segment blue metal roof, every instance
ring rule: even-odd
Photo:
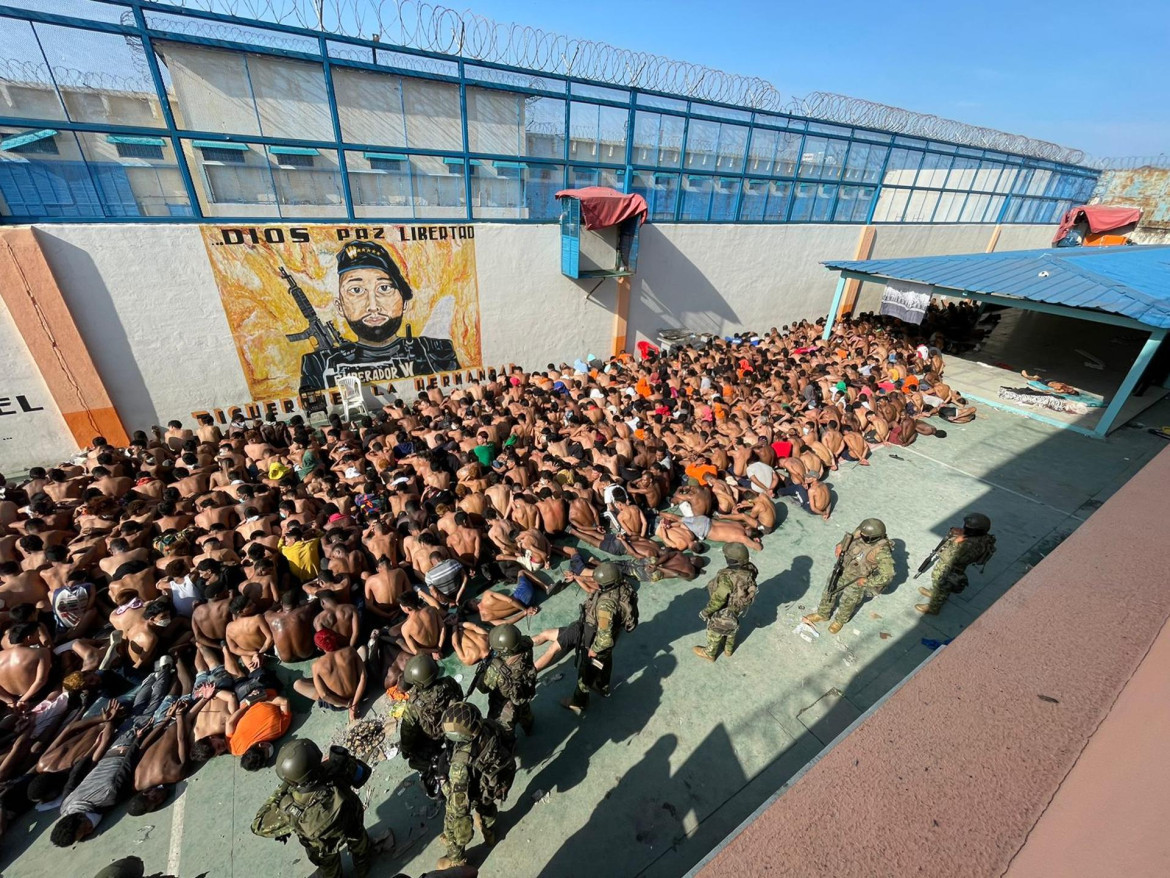
[[[933,285],[943,294],[952,291],[1011,297],[1081,309],[1091,309],[1124,316],[1151,327],[1170,328],[1170,246],[1119,246],[1066,248],[863,261],[830,261],[821,263],[831,269],[866,275],[875,278],[913,281]]]

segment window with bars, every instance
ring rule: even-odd
[[[163,146],[159,145],[124,143],[114,143],[117,155],[122,158],[128,158],[158,160],[164,160],[164,151]]]
[[[199,147],[205,161],[214,161],[226,164],[245,164],[247,152],[225,148],[203,147]]]
[[[59,149],[54,136],[50,136],[31,141],[22,145],[14,147],[10,147],[8,151],[20,154],[34,154],[59,155]]]
[[[278,162],[282,167],[301,168],[314,168],[314,155],[292,154],[282,154],[278,156]]]

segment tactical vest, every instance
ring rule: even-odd
[[[615,606],[614,633],[621,629],[631,633],[639,623],[637,597],[632,585],[623,580],[619,585],[611,589],[597,591],[590,595],[584,606],[584,619],[586,627],[597,630],[598,613],[602,600],[612,599]]]
[[[876,568],[878,555],[883,548],[892,549],[892,545],[889,540],[884,538],[872,543],[867,543],[860,537],[855,537],[849,547],[845,552],[845,558],[842,568],[842,582],[849,583],[870,575]]]
[[[430,686],[424,688],[414,687],[408,702],[414,718],[425,735],[435,741],[444,738],[441,722],[443,714],[450,705],[463,699],[463,694],[458,685],[452,678],[442,677]]]
[[[502,697],[517,704],[526,704],[535,698],[537,677],[531,656],[531,645],[526,649],[507,657],[496,656],[492,660],[485,683],[495,692],[499,692]]]
[[[732,589],[728,598],[727,607],[738,617],[744,616],[756,598],[758,591],[756,580],[759,570],[753,565],[748,563],[740,567],[726,569],[720,574],[730,577],[732,581]]]
[[[470,743],[458,745],[452,755],[450,776],[452,785],[456,790],[466,782],[466,792],[470,800],[484,802],[505,800],[515,777],[516,767],[514,754],[515,736],[500,724],[490,719],[484,719],[482,729]]]
[[[360,800],[350,789],[330,784],[307,793],[295,792],[289,787],[258,814],[252,828],[255,834],[267,837],[279,837],[291,831],[307,846],[322,853],[340,853],[346,846],[347,835],[351,834],[351,824],[356,817],[360,826],[362,810]]]

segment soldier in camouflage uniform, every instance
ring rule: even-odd
[[[497,625],[492,631],[489,640],[494,653],[479,683],[479,690],[488,694],[488,717],[497,721],[511,732],[518,723],[528,736],[532,733],[533,717],[531,702],[535,696],[537,675],[534,665],[532,639],[522,634],[514,624]]]
[[[987,516],[979,513],[973,513],[964,518],[963,527],[951,529],[948,538],[938,550],[938,556],[932,575],[933,589],[920,587],[919,592],[929,599],[928,603],[914,605],[919,613],[937,615],[950,594],[963,592],[968,583],[966,568],[972,564],[985,565],[995,552],[995,537],[989,533],[991,522]]]
[[[582,606],[579,624],[581,628],[577,649],[578,678],[576,688],[571,698],[561,701],[561,705],[579,716],[583,714],[588,706],[591,690],[607,698],[609,694],[613,659],[613,649],[621,631],[633,632],[638,623],[637,595],[632,585],[625,581],[618,567],[610,562],[603,562],[593,572],[593,579],[599,588],[586,599]]]
[[[730,542],[722,547],[727,566],[717,574],[708,586],[710,600],[699,616],[707,625],[707,645],[692,647],[695,654],[711,662],[715,662],[721,651],[729,657],[733,654],[740,621],[756,598],[758,569],[750,562],[747,546]]]
[[[440,870],[466,863],[466,847],[473,837],[473,818],[486,844],[493,846],[496,840],[494,829],[498,813],[498,802],[506,800],[515,776],[514,738],[511,733],[493,720],[483,718],[478,708],[465,701],[450,706],[443,715],[442,728],[451,748],[449,766],[441,786],[446,803],[442,841],[446,847],[446,854],[437,861]]]
[[[320,749],[310,740],[296,740],[285,743],[277,757],[276,772],[283,783],[259,810],[250,828],[255,835],[284,841],[295,833],[305,850],[309,860],[318,867],[317,875],[321,878],[338,878],[342,875],[341,852],[348,846],[358,878],[369,876],[372,854],[372,843],[364,827],[364,809],[353,787],[355,780],[353,774],[338,771],[332,762],[323,762]]]
[[[418,771],[429,794],[434,798],[437,794],[438,778],[433,776],[434,759],[442,752],[444,739],[441,724],[443,714],[450,705],[463,700],[463,691],[453,678],[441,676],[439,665],[428,655],[416,655],[406,663],[403,679],[408,685],[408,699],[400,727],[400,750],[410,767]]]
[[[835,635],[849,621],[865,598],[881,594],[894,578],[894,563],[891,543],[888,539],[884,523],[879,519],[871,518],[863,521],[857,530],[848,535],[836,546],[836,553],[843,569],[835,588],[831,585],[824,590],[816,613],[805,616],[804,621],[811,624],[833,617],[828,631]],[[839,596],[835,618],[833,607]]]

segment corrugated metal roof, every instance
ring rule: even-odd
[[[877,278],[914,281],[952,290],[1012,297],[1122,315],[1155,328],[1170,328],[1170,246],[1118,246],[1114,247],[1082,247],[864,261],[832,261],[821,263],[830,269],[861,273]]]

